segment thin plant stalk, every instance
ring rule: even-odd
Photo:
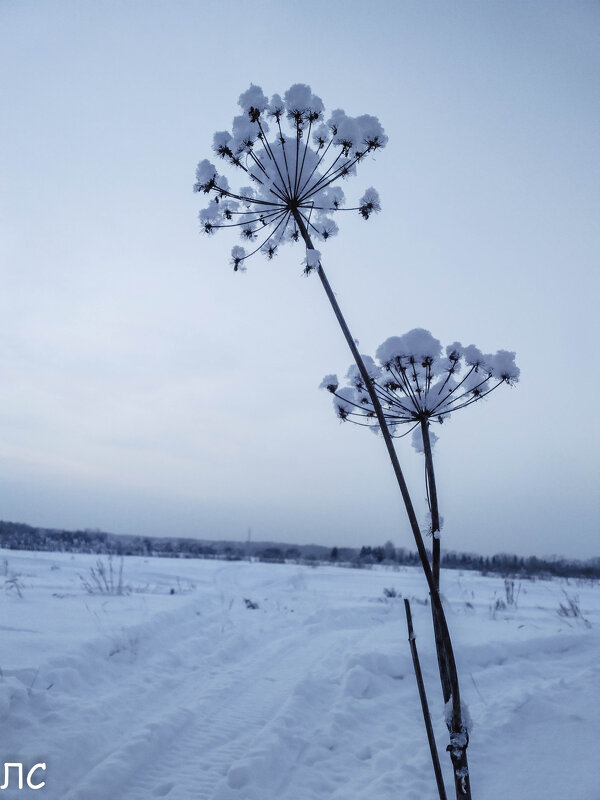
[[[421,428],[426,466],[426,474],[429,502],[431,511],[433,544],[432,551],[432,571],[434,578],[437,572],[437,581],[436,586],[439,594],[440,552],[440,520],[438,499],[436,487],[431,441],[429,433],[429,424],[428,420],[421,418]],[[443,645],[444,638],[443,625],[437,608],[432,605],[432,612],[440,678],[445,703],[449,702],[452,692],[452,684],[447,654]],[[455,769],[455,782],[457,790],[457,797],[461,796],[458,791],[463,789],[459,784],[462,774],[461,768]],[[454,765],[455,758],[451,744],[449,748]],[[465,747],[468,742],[468,733]]]
[[[321,264],[320,263],[317,272],[370,397],[403,500],[428,586],[432,603],[435,608],[440,627],[441,645],[447,666],[451,690],[452,711],[449,724],[450,743],[448,747],[454,771],[457,800],[471,800],[470,783],[466,751],[468,740],[462,717],[458,676],[451,640],[444,612],[414,508],[379,398],[349,329]],[[292,213],[308,250],[315,249],[298,208],[293,208]]]
[[[437,491],[433,463],[431,443],[429,433],[429,424],[428,420],[422,417],[420,422],[425,458],[427,484],[432,526],[432,570],[435,583],[439,590],[440,572],[440,527],[439,509],[437,497]]]
[[[435,584],[439,594],[440,584],[440,570],[441,552],[439,535],[441,526],[440,521],[438,500],[428,420],[422,417],[420,422],[426,469],[427,495],[431,513],[432,545],[432,571]],[[443,637],[438,614],[432,603],[432,615],[439,671],[444,703],[447,703],[451,695],[451,686],[448,671],[447,659],[443,646]]]
[[[408,632],[408,639],[412,657],[414,670],[419,693],[422,710],[430,751],[435,776],[440,800],[447,800],[447,797],[433,730],[423,678],[416,643],[416,638],[413,627],[412,618],[409,599],[405,598],[404,601]]]

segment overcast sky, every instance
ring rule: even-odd
[[[600,251],[600,4],[596,2],[337,1],[193,2],[189,0],[1,0],[0,7],[1,134],[0,249],[2,288],[0,295],[0,518],[48,527],[95,528],[121,533],[239,539],[270,539],[338,545],[414,544],[382,442],[365,430],[336,421],[329,394],[316,389],[325,373],[344,374],[351,359],[317,277],[302,277],[302,249],[286,247],[273,262],[253,257],[245,275],[234,274],[227,262],[236,237],[225,230],[210,239],[200,233],[197,213],[204,201],[192,192],[196,163],[211,154],[212,133],[230,127],[239,94],[254,81],[270,96],[297,82],[309,83],[328,109],[379,116],[390,145],[362,165],[344,190],[351,202],[372,184],[381,194],[383,212],[367,223],[352,213],[339,219],[340,235],[321,247],[326,270],[362,352],[372,353],[382,340],[424,326],[445,344],[458,340],[488,351],[516,350],[522,381],[453,416],[439,432],[436,457],[445,546],[450,549],[580,557],[598,556],[598,255]],[[425,514],[423,463],[406,438],[397,445],[420,516]]]

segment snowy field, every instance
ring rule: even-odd
[[[437,797],[408,644],[402,599],[383,597],[386,588],[411,598],[416,634],[449,795],[453,794],[424,578],[414,568],[360,570],[222,561],[129,558],[124,559],[125,596],[90,593],[84,587],[97,556],[2,551],[0,712],[3,762],[47,763],[42,790],[5,788],[2,798],[35,797],[57,800],[421,800]],[[442,571],[442,584],[465,697],[473,720],[469,752],[474,800],[597,800],[600,796],[600,585],[582,581],[515,581],[515,603],[508,604],[503,578]],[[583,616],[560,615],[571,599]]]

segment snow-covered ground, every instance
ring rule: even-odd
[[[97,556],[0,551],[2,578],[0,676],[1,762],[47,763],[34,777],[47,783],[41,790],[9,788],[0,793],[7,798],[35,796],[49,800],[366,800],[426,800],[437,796],[408,644],[402,599],[383,597],[388,587],[411,599],[417,639],[449,795],[453,794],[425,583],[418,569],[353,569],[196,560],[125,558],[124,581],[131,591],[123,596],[86,593],[81,577],[88,581]],[[587,581],[515,581],[516,603],[498,609],[507,598],[502,578],[443,571],[443,587],[464,693],[473,721],[469,755],[475,800],[594,800],[600,797],[600,586]],[[570,599],[576,602],[584,618],[558,615]]]

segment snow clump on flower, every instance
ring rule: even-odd
[[[313,249],[307,249],[305,262],[306,266],[305,270],[307,273],[313,270],[318,268],[320,264],[321,254],[319,250]]]

